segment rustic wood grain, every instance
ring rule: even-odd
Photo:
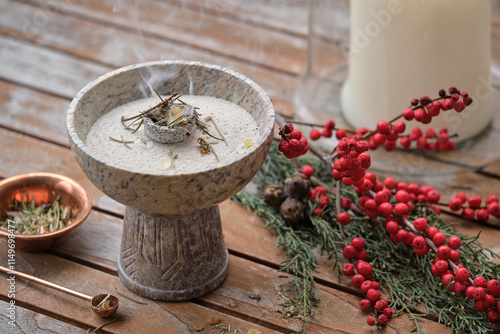
[[[92,296],[101,293],[110,293],[116,295],[118,291],[127,295],[142,304],[135,302],[123,297],[117,296],[120,300],[119,310],[116,316],[117,321],[106,327],[106,331],[112,333],[160,333],[166,330],[171,330],[177,333],[192,333],[200,329],[206,333],[221,333],[210,325],[211,319],[220,319],[221,324],[231,324],[232,328],[244,333],[253,328],[266,332],[275,333],[275,331],[190,302],[176,303],[164,303],[147,300],[136,295],[125,289],[117,277],[51,255],[40,253],[24,253],[18,252],[15,260],[22,258],[30,267],[33,275],[84,293]],[[42,286],[24,282],[21,278],[16,278],[16,303],[39,309],[64,321],[74,323],[81,327],[94,328],[108,321],[94,315],[88,302]],[[0,294],[5,300],[8,281],[3,278],[0,282]],[[6,243],[2,240],[0,256],[5,264]]]
[[[299,0],[258,0],[250,1],[234,0],[230,1],[208,0],[184,0],[179,3],[186,7],[191,6],[196,10],[202,12],[209,12],[217,16],[224,16],[237,22],[256,25],[285,32],[299,36],[305,36],[308,31],[308,9],[309,1]]]
[[[306,55],[306,39],[288,34],[238,22],[206,12],[199,11],[166,2],[150,1],[138,3],[133,1],[125,0],[118,3],[106,2],[82,1],[60,2],[52,11],[61,11],[69,15],[78,15],[92,21],[103,22],[117,26],[121,29],[127,29],[145,35],[158,37],[178,43],[197,47],[215,54],[225,54],[237,59],[259,64],[270,69],[274,69],[293,74],[301,73],[305,67]],[[47,8],[43,2],[35,0],[28,1],[38,5],[42,8]]]
[[[264,88],[268,94],[279,101],[288,101],[292,99],[295,79],[289,75],[262,69],[257,65],[235,60],[228,56],[212,54],[200,49],[168,41],[160,38],[148,36],[141,36],[134,32],[127,30],[120,30],[105,24],[96,23],[77,17],[72,17],[54,12],[50,12],[50,19],[44,24],[39,26],[36,30],[25,32],[26,26],[42,9],[29,5],[16,3],[6,0],[0,2],[5,19],[0,22],[0,32],[7,35],[6,39],[13,48],[18,44],[18,40],[34,43],[67,54],[70,62],[74,57],[81,58],[106,66],[106,71],[134,63],[164,59],[179,59],[200,61],[225,66],[248,76]],[[47,87],[44,79],[38,77],[39,81],[19,82],[25,85],[53,93],[71,100],[77,91],[69,93],[57,84]],[[14,59],[3,59],[4,65],[13,67],[13,71],[20,73],[27,72],[27,77],[32,67],[18,68]],[[80,73],[75,73],[75,86],[81,88],[96,77],[80,78],[76,77]],[[17,82],[15,77],[5,75],[3,78]],[[49,72],[45,75],[52,75],[52,67],[44,67]],[[60,31],[57,38],[53,38],[55,31]],[[53,57],[61,57],[60,53],[54,52]],[[19,52],[28,52],[25,48],[21,48]],[[45,51],[44,56],[50,57]],[[61,85],[67,84],[61,81]]]
[[[10,306],[9,301],[4,301],[0,300],[0,308],[2,311],[0,314],[0,327],[4,333],[17,334],[27,333],[48,334],[84,334],[86,330],[53,318],[18,306],[15,309],[15,323],[14,327],[8,322],[13,321],[7,317],[7,313],[5,310]]]

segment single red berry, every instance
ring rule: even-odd
[[[467,197],[465,193],[461,192],[458,192],[455,196],[455,198],[458,198],[463,201],[461,202],[464,203],[467,201]]]
[[[405,120],[410,121],[414,119],[415,117],[415,113],[413,109],[412,108],[408,108],[403,111],[403,116]]]
[[[397,232],[397,236],[399,240],[403,241],[408,238],[408,231],[407,231],[404,229],[399,229]]]
[[[456,236],[451,236],[448,240],[448,244],[452,249],[456,249],[460,248],[460,247],[462,243],[460,238]]]
[[[375,326],[376,322],[376,320],[372,317],[368,317],[367,320],[367,324],[370,326]]]
[[[414,248],[419,249],[423,248],[426,244],[424,237],[420,236],[418,236],[414,238],[412,243]]]
[[[406,129],[406,125],[404,121],[399,121],[394,124],[394,131],[399,134],[404,133]]]
[[[371,301],[367,299],[362,299],[359,304],[360,309],[364,311],[368,310],[371,306]]]
[[[371,288],[372,290],[372,283],[374,283],[370,280],[366,280],[361,284],[360,289],[361,291],[366,294]]]
[[[394,234],[398,232],[399,228],[399,224],[397,222],[391,221],[386,224],[386,231],[391,234]]]
[[[489,213],[488,213],[487,209],[486,209],[481,208],[477,210],[476,215],[478,221],[483,221],[483,222],[487,221],[489,217]]]
[[[410,196],[406,190],[398,190],[395,195],[395,198],[397,202],[402,203],[406,203],[410,201]]]
[[[355,248],[355,249],[359,251],[363,249],[365,246],[365,241],[364,239],[359,237],[356,237],[352,239],[351,243]]]
[[[474,286],[479,287],[487,287],[487,280],[482,276],[476,276],[473,281],[474,285]]]
[[[387,202],[383,203],[381,203],[378,208],[380,213],[385,217],[389,217],[393,212],[393,207],[391,203]],[[396,205],[403,205],[405,204],[399,203]],[[406,206],[405,212],[406,213],[407,208]],[[397,211],[396,212],[397,214]]]
[[[389,201],[389,197],[386,192],[382,191],[378,191],[375,195],[375,200],[378,204],[387,202]]]
[[[383,314],[389,319],[391,318],[393,314],[393,310],[390,308],[386,307],[385,309],[384,307]]]
[[[353,275],[355,271],[355,268],[353,264],[351,263],[347,263],[342,267],[342,271],[343,275],[347,276],[349,277]]]
[[[486,292],[484,288],[482,287],[476,287],[474,290],[473,297],[476,301],[485,299],[486,293]]]
[[[346,247],[345,245],[343,252],[343,256],[348,259],[350,259],[354,257],[356,252],[355,247],[351,245],[347,245]]]
[[[367,298],[374,302],[378,301],[379,300],[381,296],[381,292],[372,288],[373,289],[368,290],[367,294]]]
[[[495,202],[492,202],[487,205],[487,210],[488,214],[494,216],[498,218],[500,218],[500,207],[499,203]]]
[[[475,288],[474,286],[471,286],[467,287],[467,288],[465,292],[466,297],[470,299],[473,299]]]
[[[428,246],[427,245],[423,245],[425,246],[419,249],[414,249],[415,254],[419,256],[423,256],[427,254],[429,250]]]
[[[496,279],[492,279],[488,281],[487,286],[488,291],[494,296],[496,297],[500,297],[500,284]]]
[[[350,215],[346,212],[341,212],[337,217],[338,223],[344,226],[348,225],[350,222]]]
[[[449,208],[453,211],[457,211],[461,209],[463,204],[462,200],[460,198],[454,197],[449,203]]]
[[[323,195],[320,199],[319,207],[320,206],[322,208],[330,204],[331,202],[331,201],[329,197],[325,195]]]
[[[443,275],[442,274],[441,278],[444,285],[447,286],[454,280],[454,278],[453,274],[448,273]]]
[[[468,270],[465,268],[460,268],[456,271],[455,275],[457,280],[461,282],[466,281],[468,280],[470,275]]]
[[[375,304],[375,309],[380,312],[381,312],[386,308],[387,308],[389,304],[387,300],[383,299],[379,299]]]
[[[362,261],[364,262],[360,262],[356,267],[357,270],[359,274],[363,275],[364,277],[368,277],[371,275],[372,271],[372,267],[369,263]]]
[[[439,260],[433,265],[435,265],[438,272],[441,273],[442,273],[449,269],[448,268],[449,266],[447,261],[443,260]]]
[[[388,322],[388,317],[386,315],[382,314],[378,316],[378,323],[381,325],[386,325]]]
[[[308,179],[309,178],[313,175],[315,171],[313,167],[309,165],[306,165],[301,168],[301,173],[305,175]]]
[[[394,207],[394,213],[399,216],[402,216],[408,213],[408,208],[407,204],[403,203],[397,203]]]
[[[459,281],[454,283],[454,291],[456,294],[463,295],[467,288],[466,282],[463,282]]]
[[[475,215],[475,210],[473,208],[467,207],[463,209],[461,215],[464,219],[469,220],[473,220]]]
[[[352,277],[351,282],[352,283],[354,287],[359,288],[361,285],[365,280],[364,276],[359,274],[357,274]]]
[[[496,302],[496,297],[491,294],[486,294],[486,295],[483,301],[484,301],[485,305],[487,308],[491,308],[491,307],[495,306]]]
[[[492,308],[487,311],[487,316],[490,321],[494,323],[496,323],[500,321],[500,312],[495,309]]]
[[[427,226],[426,232],[427,236],[432,239],[433,239],[434,235],[440,231],[437,228],[433,226],[429,226],[428,228]]]
[[[469,206],[474,209],[480,208],[482,200],[480,196],[478,195],[470,195],[468,199]]]
[[[487,204],[494,203],[499,203],[499,198],[494,194],[490,194],[487,198],[486,202]]]
[[[457,263],[460,257],[460,252],[456,250],[452,249],[451,248],[450,255],[449,260],[450,260],[455,263]]]
[[[416,230],[419,231],[423,231],[427,228],[427,224],[428,224],[426,219],[422,217],[414,220],[413,224]]]
[[[352,204],[352,203],[351,199],[347,198],[343,198],[341,203],[341,207],[346,210],[350,209]]]
[[[436,232],[432,237],[433,242],[437,245],[436,246],[444,245],[446,241],[446,236],[444,233],[440,232]]]
[[[356,258],[358,259],[365,260],[367,258],[368,254],[366,250],[367,249],[361,249],[363,250],[356,251]]]
[[[450,246],[442,245],[438,247],[437,254],[439,258],[444,260],[449,258],[450,256],[451,249],[448,247]]]
[[[428,192],[427,191],[426,198],[427,202],[432,203],[438,203],[440,198],[440,194],[439,191],[433,189]]]
[[[389,133],[390,131],[390,124],[385,121],[379,121],[377,124],[377,131],[382,134],[385,135]]]
[[[310,132],[309,136],[311,139],[312,140],[318,140],[321,136],[321,132],[317,129],[312,129]]]
[[[324,128],[326,128],[330,130],[334,130],[335,128],[335,121],[332,119],[329,120],[325,123]]]
[[[476,310],[482,312],[487,310],[486,306],[483,300],[475,300],[474,305],[474,307]]]
[[[347,136],[347,132],[343,129],[338,129],[336,132],[336,138],[339,140]]]

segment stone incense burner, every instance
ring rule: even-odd
[[[246,77],[222,67],[195,62],[181,61],[160,61],[129,66],[111,72],[90,83],[78,93],[70,105],[67,118],[67,125],[71,148],[81,168],[92,182],[107,195],[126,206],[121,249],[118,264],[118,273],[124,285],[131,290],[143,296],[153,299],[172,301],[187,300],[204,294],[216,288],[228,274],[228,253],[224,245],[218,204],[234,195],[251,180],[265,159],[272,140],[274,124],[274,111],[270,100],[261,88]],[[140,171],[118,167],[86,146],[86,137],[91,127],[99,117],[118,106],[145,97],[140,88],[144,83],[144,73],[169,73],[157,88],[159,94],[168,95],[175,93],[211,96],[230,101],[246,109],[257,121],[260,133],[260,137],[244,156],[219,167],[165,175],[145,173]]]

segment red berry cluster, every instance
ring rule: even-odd
[[[482,198],[478,195],[470,195],[468,198],[465,193],[459,191],[455,196],[449,203],[449,208],[453,211],[457,211],[462,210],[462,217],[468,220],[472,220],[475,218],[480,221],[487,221],[490,215],[495,217],[500,218],[500,209],[499,200],[497,196],[493,194],[489,195],[486,200],[486,206],[481,207],[482,203]],[[468,203],[468,207],[462,206],[466,203]]]
[[[424,124],[427,124],[431,122],[432,118],[438,116],[441,110],[445,111],[453,109],[457,112],[462,112],[466,106],[469,106],[473,101],[465,91],[461,93],[456,87],[450,87],[448,91],[450,95],[447,95],[446,91],[442,88],[439,92],[439,98],[432,100],[429,96],[424,95],[418,99],[412,99],[410,107],[404,110],[403,115],[404,119],[408,121],[415,120]]]
[[[392,151],[396,148],[397,140],[399,139],[400,135],[404,133],[406,129],[406,125],[403,121],[399,121],[392,125],[385,121],[379,121],[377,125],[377,131],[373,135],[369,137],[369,147],[374,150],[383,145],[387,151]]]
[[[365,240],[359,237],[352,238],[351,244],[345,246],[344,249],[343,254],[345,258],[350,259],[357,258],[356,264],[346,263],[341,270],[344,276],[351,277],[351,283],[362,291],[366,296],[366,298],[361,300],[359,304],[361,310],[367,311],[374,305],[377,316],[377,321],[372,317],[367,318],[367,323],[372,326],[376,324],[383,326],[387,324],[389,318],[391,318],[393,311],[388,307],[389,303],[384,299],[381,298],[380,283],[370,280],[372,273],[372,268],[371,264],[365,261],[367,254],[365,247]]]
[[[339,159],[336,160],[333,166],[332,176],[333,176],[335,180],[342,180],[345,186],[349,186],[353,185],[357,186],[361,186],[367,169],[371,164],[371,158],[367,151],[369,150],[369,146],[368,142],[364,140],[362,135],[355,135],[351,137],[344,137],[339,141],[337,151],[339,155]]]
[[[362,185],[354,189],[360,196],[358,203],[366,214],[370,217],[374,218],[380,215],[388,218],[385,222],[396,219],[392,216],[404,216],[409,214],[413,211],[414,205],[416,202],[433,204],[438,203],[440,197],[440,193],[429,185],[425,185],[421,187],[415,183],[408,184],[404,182],[399,182],[395,179],[391,177],[387,177],[383,182],[377,180],[376,174],[369,172],[365,175]],[[432,209],[438,210],[438,209],[431,206]]]
[[[470,299],[474,300],[474,307],[481,312],[485,312],[489,320],[495,323],[500,321],[500,301],[496,299],[500,297],[500,283],[495,279],[491,279],[488,281],[482,276],[476,276],[473,281],[473,285],[469,285],[465,291],[465,295]],[[456,277],[457,281],[458,277]]]
[[[317,202],[318,203],[318,207],[314,209],[314,214],[316,215],[320,215],[325,207],[331,203],[331,199],[330,198],[327,194],[327,192],[325,188],[321,186],[317,186],[313,189],[310,189],[308,195],[308,200],[313,202]]]
[[[456,144],[450,141],[450,136],[449,136],[447,128],[441,128],[438,135],[434,129],[428,128],[425,132],[425,137],[422,130],[418,127],[414,127],[409,135],[401,137],[400,141],[400,145],[408,149],[412,146],[412,142],[416,142],[416,148],[423,152],[427,151],[432,152],[438,149],[444,151],[455,150]]]
[[[284,154],[283,155],[289,159],[295,158],[304,154],[308,151],[308,142],[306,138],[299,129],[294,129],[293,124],[286,124],[279,132],[282,139],[277,149]]]
[[[459,249],[462,244],[461,240],[456,236],[451,236],[448,240],[446,246],[446,236],[434,227],[428,227],[426,231],[427,236],[438,246],[437,253],[432,266],[431,271],[434,276],[441,278],[442,282],[450,291],[460,295],[465,294],[470,299],[474,300],[474,307],[481,312],[486,311],[488,319],[493,322],[500,322],[500,301],[495,298],[500,298],[500,284],[495,278],[488,281],[482,276],[477,276],[472,281],[469,271],[462,264],[458,263],[460,256]],[[456,271],[452,270],[450,263],[456,265]]]
[[[312,141],[313,140],[317,140],[321,138],[322,137],[329,138],[333,136],[333,131],[336,130],[336,138],[339,140],[347,136],[347,132],[343,129],[335,129],[335,121],[333,120],[328,120],[325,124],[321,132],[317,129],[313,129],[311,130],[309,135]]]

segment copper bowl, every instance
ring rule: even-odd
[[[60,197],[60,204],[64,206],[69,206],[77,209],[77,213],[71,224],[63,228],[50,233],[30,235],[15,234],[15,249],[31,252],[45,251],[61,243],[67,235],[67,233],[79,226],[87,217],[91,210],[92,205],[90,196],[86,190],[79,184],[70,178],[56,174],[42,172],[23,174],[8,178],[0,182],[0,221],[5,221],[6,217],[6,212],[15,199],[22,201],[27,197],[25,195],[27,191],[30,200],[34,198],[37,205],[44,202],[53,202],[55,198],[54,194]],[[10,234],[7,230],[0,229],[0,236],[7,238]]]

